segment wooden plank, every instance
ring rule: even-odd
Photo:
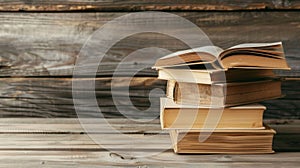
[[[158,167],[199,167],[239,167],[243,168],[260,167],[290,167],[288,168],[298,167],[299,163],[298,159],[300,155],[299,153],[282,153],[263,155],[176,155],[169,151],[160,153],[154,156],[140,157],[135,157],[120,155],[120,154],[108,151],[95,152],[75,151],[25,151],[17,151],[5,150],[0,152],[0,165],[6,166],[10,165],[13,167],[22,167],[26,168],[37,167],[45,167],[49,168],[60,167],[85,167],[89,168],[104,167],[147,167],[151,168]]]
[[[104,150],[94,142],[85,132],[86,132],[81,126],[78,119],[44,119],[28,118],[23,120],[19,118],[12,118],[6,119],[0,118],[0,150],[71,150]],[[155,137],[149,144],[136,147],[139,149],[150,149],[165,150],[169,149],[171,144],[169,136],[166,131],[161,131],[158,119],[150,122],[138,122],[125,119],[106,119],[115,129],[120,131],[121,134],[133,137],[133,138],[144,137],[148,138]],[[300,120],[264,120],[268,125],[278,132],[275,136],[273,148],[279,151],[299,151],[300,127]],[[101,144],[105,146],[113,144],[114,149],[128,149],[133,144],[119,134],[111,132],[109,128],[104,125],[98,124],[99,119],[85,119],[85,128],[93,128],[93,138],[102,138]]]
[[[280,119],[289,118],[299,119],[299,117],[300,111],[299,113],[300,105],[299,107],[300,92],[299,87],[300,81],[296,79],[290,79],[285,81],[282,84],[282,93],[284,96],[283,98],[261,102],[261,104],[266,105],[267,109],[264,114],[265,119],[266,118],[276,118]]]
[[[18,118],[15,119],[11,118],[6,119],[1,117],[0,122],[0,134],[38,134],[36,133],[44,134],[82,134],[86,132],[81,125],[80,122],[84,123],[85,127],[84,128],[94,128],[95,131],[90,131],[91,133],[104,134],[109,134],[110,129],[108,125],[119,131],[125,134],[148,134],[161,133],[166,134],[167,132],[161,130],[159,120],[155,119],[151,121],[145,120],[140,119],[139,122],[128,119],[95,119],[87,118],[81,119],[67,118],[40,119],[24,118],[26,122],[21,122],[17,121]]]
[[[105,123],[107,122],[111,126],[122,133],[127,134],[149,134],[160,133],[164,134],[168,132],[162,131],[159,120],[155,119],[150,121],[146,120],[139,120],[139,122],[128,119],[96,119],[86,118],[82,119],[66,118],[41,118],[37,119],[29,118],[0,118],[0,133],[3,134],[38,134],[36,133],[45,134],[81,134],[85,132],[85,131],[81,125],[80,122],[84,123],[85,128],[95,128],[95,131],[92,133],[98,133],[107,134],[109,129]],[[281,119],[265,119],[264,123],[271,126],[272,128],[276,129],[277,133],[282,134],[300,134],[299,126],[300,124],[300,120],[295,120],[291,119],[287,120]]]
[[[58,124],[65,124],[76,125],[80,124],[80,120],[88,124],[95,124],[99,122],[99,118],[83,118],[79,120],[78,118],[21,118],[23,119],[17,118],[0,118],[0,124],[6,124],[10,125],[17,124],[22,124],[26,125],[31,124]],[[158,124],[161,122],[158,119],[150,121],[142,119],[138,122],[134,120],[118,118],[119,119],[108,119],[109,123],[116,124],[130,125],[131,124],[142,124],[140,122],[150,124]],[[270,120],[272,121],[268,121],[268,123],[279,124],[291,124],[295,123],[296,124],[300,124],[297,120],[290,120],[292,121],[286,120]]]
[[[88,135],[84,134],[1,134],[0,137],[1,142],[0,146],[0,150],[74,150],[97,151],[102,151],[106,148],[119,151],[132,149],[137,151],[148,150],[161,150],[163,151],[169,149],[171,146],[171,141],[168,134],[156,135],[153,141],[148,144],[142,143],[142,145],[137,142],[133,145],[134,140],[151,138],[151,135],[135,134],[122,135],[118,134],[105,134],[101,134],[93,135],[94,138],[99,141],[100,139],[100,144],[96,143]],[[131,139],[128,138],[131,137]]]
[[[290,152],[286,153],[278,152],[276,154],[260,155],[179,155],[175,154],[169,149],[170,139],[167,134],[155,135],[155,138],[151,138],[152,134],[147,134],[141,133],[133,134],[129,132],[128,136],[141,137],[147,137],[151,140],[148,145],[139,146],[123,139],[119,134],[97,133],[98,138],[111,138],[110,143],[118,143],[113,150],[105,150],[90,139],[90,137],[80,131],[79,123],[78,119],[64,119],[60,118],[46,119],[27,118],[23,119],[19,118],[0,118],[0,166],[7,167],[53,167],[122,167],[126,166],[161,167],[203,167],[213,166],[228,167],[245,167],[264,166],[298,167],[300,152]],[[268,120],[267,122],[278,131],[278,139],[275,138],[275,147],[283,147],[286,149],[291,148],[300,150],[298,147],[300,135],[299,120]],[[144,122],[141,123],[130,120],[120,119],[107,119],[110,123],[119,125],[132,131],[142,129],[148,130]],[[154,134],[160,127],[153,127],[154,125],[159,126],[159,120],[154,120],[146,124]],[[88,123],[97,127],[97,119],[83,119]],[[298,126],[298,129],[289,130],[290,126]],[[293,144],[287,144],[291,138],[294,140]],[[40,132],[35,131],[40,128]],[[135,150],[131,147],[135,145]],[[58,135],[57,130],[61,131]],[[24,130],[28,130],[25,134]]]
[[[78,53],[85,42],[92,33],[107,22],[126,13],[1,13],[0,16],[0,54],[0,76],[71,76]],[[292,68],[292,71],[278,71],[278,75],[294,77],[299,76],[299,52],[298,45],[300,29],[299,28],[300,23],[299,12],[255,12],[176,12],[174,13],[187,19],[199,26],[209,37],[215,45],[225,48],[241,43],[250,42],[262,42],[283,41],[288,61]],[[134,35],[120,41],[108,52],[106,57],[102,61],[98,70],[98,75],[111,76],[120,61],[124,59],[129,54],[138,49],[149,47],[158,47],[167,49],[171,51],[175,51],[188,48],[184,43],[165,35],[149,33],[141,33],[143,34]],[[148,59],[142,57],[136,61],[125,61],[120,74],[118,75],[128,76],[138,69],[142,68],[138,75],[143,76],[156,76],[157,72],[150,69],[156,58]],[[166,22],[163,16],[161,22]],[[95,59],[94,64],[100,61]],[[86,65],[83,67],[88,67],[91,65]]]
[[[113,1],[96,0],[92,1],[88,0],[82,0],[78,1],[72,0],[64,1],[58,0],[54,0],[47,2],[40,0],[18,0],[8,1],[0,0],[0,11],[143,11],[148,10],[153,11],[157,10],[170,11],[194,11],[203,10],[207,11],[212,10],[262,10],[266,9],[269,10],[276,9],[274,10],[289,9],[299,9],[300,5],[298,1],[293,1],[289,2],[282,0],[275,1],[267,0],[263,1],[257,0],[249,0],[241,2],[230,0],[217,0],[211,1],[207,0],[201,1],[192,0],[176,1],[175,3],[169,0],[153,0],[141,1],[143,0],[135,1],[131,0]]]
[[[95,81],[95,93],[101,112],[107,117],[120,117],[121,115],[117,107],[123,111],[125,115],[133,117],[140,115],[144,117],[157,117],[159,114],[159,97],[163,96],[165,88],[166,82],[152,77],[140,77],[136,78],[120,77],[115,79],[109,78],[98,78],[94,79],[90,78],[81,78],[77,79],[67,78],[0,78],[0,107],[0,117],[6,117],[11,116],[18,117],[76,117],[76,115],[72,93],[72,89],[80,93],[76,98],[77,100],[84,101],[92,99],[87,95],[85,93],[93,91],[87,89],[85,83]],[[95,107],[93,111],[91,108],[85,110],[87,117],[95,116],[97,113]],[[85,82],[78,88],[72,87],[72,81]],[[151,97],[149,100],[149,95],[152,89],[160,89],[161,93],[155,92],[151,92]],[[142,112],[152,106],[150,110]]]
[[[0,78],[0,117],[77,117],[74,107],[72,92],[72,80],[87,82],[95,80],[91,78],[80,78],[76,79],[68,78]],[[116,106],[122,110],[127,116],[140,118],[147,117],[155,117],[159,116],[159,98],[166,95],[164,94],[166,82],[162,80],[158,80],[154,77],[138,77],[134,78],[120,77],[113,80],[110,78],[96,78],[95,81],[95,92],[99,106],[105,117],[122,117]],[[287,80],[282,83],[282,91],[286,96],[280,99],[265,101],[261,103],[267,106],[267,110],[264,118],[299,119],[300,115],[299,111],[300,107],[299,103],[300,95],[299,85],[300,80]],[[80,100],[85,101],[91,99],[84,94],[88,91],[85,85],[74,89],[82,93],[82,96],[76,97]],[[86,117],[95,116],[98,112],[90,108],[86,110]],[[153,89],[160,89],[161,92],[151,92]],[[114,99],[112,96],[111,87],[114,91]],[[143,111],[151,107],[151,111]],[[129,91],[126,90],[129,84]],[[129,97],[125,96],[129,92]],[[149,98],[150,91],[152,96]],[[139,109],[137,113],[135,108]],[[131,102],[134,106],[130,105]]]

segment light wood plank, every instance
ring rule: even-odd
[[[95,152],[73,151],[25,151],[9,151],[5,150],[0,152],[0,165],[6,166],[31,168],[32,167],[86,167],[90,168],[103,167],[150,167],[148,168],[157,167],[230,167],[240,167],[244,168],[259,167],[283,167],[294,168],[298,167],[299,163],[298,159],[300,155],[299,153],[281,153],[265,155],[177,155],[170,152],[164,152],[153,156],[143,157],[136,157],[124,156],[117,153],[107,151]]]
[[[19,118],[10,118],[8,119],[0,119],[0,150],[65,150],[103,150],[99,145],[92,140],[79,123],[78,119],[39,119],[29,118],[22,120]],[[92,133],[92,137],[102,141],[100,143],[106,147],[108,146],[118,150],[140,149],[146,149],[165,150],[170,149],[170,138],[167,132],[161,130],[158,120],[154,120],[148,123],[146,122],[137,122],[124,119],[106,119],[112,126],[124,136],[120,136],[120,134],[114,133],[108,127],[103,124],[97,124],[97,119],[84,119],[84,127],[95,131],[89,131]],[[299,151],[300,127],[300,120],[266,120],[270,127],[274,128],[278,132],[275,136],[273,148],[277,151]],[[153,139],[150,142],[139,146],[138,143],[132,143],[132,139],[126,139],[125,137]]]
[[[130,143],[125,140],[117,134],[95,134],[100,138],[111,138],[110,142],[118,143],[113,150],[105,150],[90,139],[86,134],[76,133],[76,130],[72,130],[73,134],[67,133],[71,130],[65,130],[79,124],[78,119],[64,119],[60,118],[54,119],[45,119],[27,118],[23,119],[17,118],[0,118],[0,166],[9,167],[29,167],[84,167],[122,167],[126,166],[153,167],[217,167],[243,167],[247,168],[260,166],[265,167],[271,167],[275,166],[284,167],[298,167],[300,154],[299,152],[290,152],[286,153],[278,152],[274,154],[262,155],[179,155],[175,154],[169,149],[170,139],[166,133],[151,139],[152,134],[129,134],[127,135],[138,137],[145,136],[152,140],[147,145],[139,146],[134,150],[132,150],[132,142]],[[286,126],[299,126],[300,121],[296,120],[270,120],[265,121],[272,126],[279,126],[278,128]],[[132,124],[139,125],[132,129],[143,128],[144,124],[139,124],[133,121],[121,119],[111,119],[110,122],[116,124],[123,124],[126,128]],[[22,129],[16,128],[19,132],[4,133],[3,130],[14,130],[17,125],[24,126],[23,130],[31,127],[35,129],[41,128],[44,132],[35,132],[31,130],[27,134],[22,133]],[[289,134],[277,134],[281,136],[286,135],[290,136],[280,140],[275,138],[275,142],[285,142],[293,137],[292,135],[298,135],[299,140],[299,129],[294,129],[295,132]],[[52,134],[42,125],[60,129],[67,134]],[[96,123],[97,119],[85,119],[85,121],[91,124]],[[149,123],[159,125],[158,119]],[[6,127],[1,127],[4,125],[9,126],[14,129]],[[287,147],[286,144],[276,144]],[[300,145],[294,144],[294,148]],[[69,123],[70,127],[66,127]]]

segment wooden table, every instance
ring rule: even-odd
[[[264,167],[298,167],[300,164],[299,140],[300,134],[300,122],[296,120],[271,120],[265,121],[278,131],[278,133],[275,138],[274,146],[275,150],[280,151],[274,154],[252,155],[177,155],[169,148],[170,144],[170,140],[167,132],[161,132],[158,119],[144,124],[123,119],[108,119],[109,123],[122,133],[131,136],[149,136],[149,145],[138,147],[140,149],[135,151],[128,146],[131,142],[125,141],[121,138],[112,139],[112,142],[119,144],[119,149],[108,150],[95,143],[86,133],[79,123],[78,119],[72,119],[54,118],[50,119],[22,118],[0,118],[0,167],[85,167],[160,167],[255,167],[259,166]],[[96,132],[92,133],[100,137],[117,137],[119,136],[105,131]],[[95,123],[95,119],[87,119],[89,126],[97,128],[103,126]],[[139,152],[140,155],[130,156],[121,154],[125,151]],[[147,157],[137,157],[141,155],[147,155]],[[156,155],[149,155],[154,152]],[[160,133],[158,137],[157,133]]]

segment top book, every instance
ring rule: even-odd
[[[183,66],[194,67],[191,69],[197,69],[202,66],[204,66],[208,69],[223,69],[238,68],[261,69],[290,69],[286,61],[283,49],[282,42],[277,42],[275,43],[250,43],[237,45],[232,47],[225,50],[215,46],[208,46],[202,47],[176,52],[158,59],[153,68],[157,69],[166,68],[182,68]]]

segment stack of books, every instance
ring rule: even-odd
[[[274,130],[263,124],[263,114],[267,107],[256,103],[261,101],[278,98],[282,96],[281,89],[281,79],[273,73],[273,69],[290,69],[286,61],[281,41],[276,43],[255,43],[238,45],[225,50],[215,46],[202,47],[178,52],[168,55],[159,59],[153,67],[158,70],[159,79],[167,80],[166,98],[161,98],[161,111],[160,116],[162,129],[170,130],[169,131],[175,153],[273,153],[272,146],[273,137],[275,133]]]

